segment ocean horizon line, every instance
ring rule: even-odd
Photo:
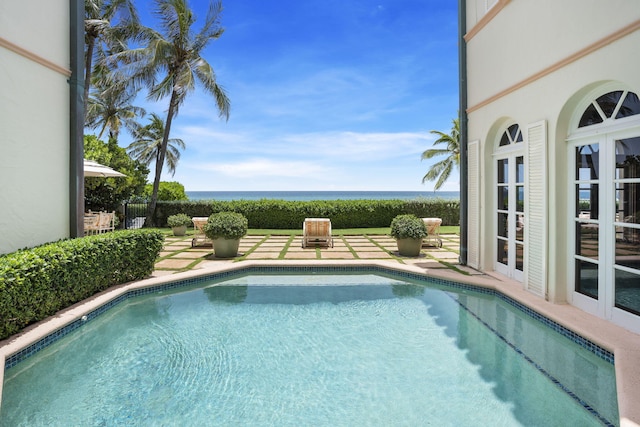
[[[352,200],[363,199],[372,200],[395,199],[407,200],[424,198],[431,199],[436,199],[459,200],[460,195],[460,191],[377,191],[373,190],[351,191],[322,190],[316,191],[295,190],[285,191],[240,191],[226,190],[224,191],[184,191],[190,200],[218,200],[222,201],[271,199],[295,201],[328,200]]]

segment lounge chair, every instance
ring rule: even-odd
[[[440,237],[440,226],[442,222],[442,218],[422,218],[426,225],[428,234],[426,238],[423,241],[423,245],[430,245],[438,247],[442,247],[442,241]]]
[[[303,232],[302,247],[305,248],[310,244],[317,245],[324,245],[333,247],[333,241],[331,229],[331,221],[327,218],[305,218],[303,225]]]
[[[192,240],[192,247],[195,247],[201,245],[207,244],[212,245],[213,243],[211,239],[207,238],[204,232],[204,225],[206,225],[208,221],[208,217],[191,217],[192,221],[194,225],[194,237]]]

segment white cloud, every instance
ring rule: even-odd
[[[212,172],[216,172],[221,175],[234,178],[253,179],[257,178],[282,177],[299,177],[308,174],[322,173],[325,170],[317,163],[300,161],[276,160],[264,158],[253,158],[237,162],[217,163],[193,163],[192,168],[199,170]]]

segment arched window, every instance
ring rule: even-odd
[[[613,91],[599,97],[590,104],[583,113],[577,127],[581,128],[602,123],[608,120],[615,120],[631,116],[640,114],[640,101],[637,94],[627,91]]]
[[[597,96],[582,112],[577,126],[580,130],[570,137],[570,155],[573,159],[572,173],[573,201],[574,268],[573,303],[619,323],[629,321],[628,314],[640,316],[640,101],[636,93],[626,90],[616,90]]]
[[[519,143],[523,141],[522,134],[520,130],[519,125],[513,124],[504,132],[500,141],[499,146],[507,146],[513,144]]]

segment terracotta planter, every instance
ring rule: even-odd
[[[184,226],[172,227],[173,235],[176,236],[184,236],[186,233],[187,227],[185,224]]]
[[[231,239],[219,238],[213,240],[213,246],[216,259],[217,258],[231,258],[237,256],[239,247],[240,239]]]
[[[397,245],[400,256],[406,256],[415,257],[419,255],[422,247],[422,239],[407,238],[403,239],[397,239]]]

